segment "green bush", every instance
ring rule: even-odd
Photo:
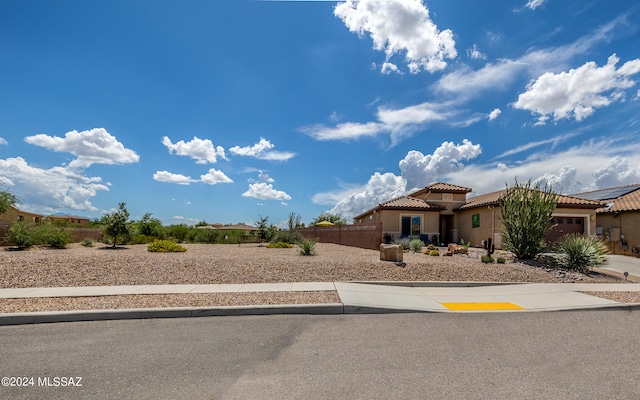
[[[409,244],[409,248],[414,252],[420,252],[421,250],[424,246],[424,242],[423,242],[419,239],[412,239]]]
[[[36,233],[32,224],[29,224],[23,221],[16,221],[9,229],[4,239],[7,242],[16,246],[21,250],[28,249],[38,242],[37,241]]]
[[[555,244],[556,253],[555,257],[558,265],[569,269],[590,270],[592,267],[606,263],[605,254],[608,252],[605,244],[600,239],[592,237],[586,237],[579,234],[569,234]]]
[[[94,240],[89,238],[85,238],[81,243],[82,246],[87,247],[93,247],[95,246],[95,242]]]
[[[497,260],[496,258],[497,263],[502,264],[506,263],[506,259],[503,257],[497,257]]]
[[[197,229],[197,231],[193,238],[193,242],[198,243],[202,243],[211,244],[216,243],[221,233],[217,230],[211,229]]]
[[[431,256],[439,256],[440,254],[438,250],[430,250],[428,254]]]
[[[273,242],[268,244],[266,247],[269,248],[292,248],[293,246],[293,245],[287,242],[281,241],[276,241],[278,242]]]
[[[316,241],[312,240],[303,240],[297,244],[300,249],[299,253],[303,256],[312,256],[316,254],[315,251],[315,247]]]
[[[147,245],[149,252],[185,252],[187,249],[184,247],[171,240],[157,240]]]
[[[487,255],[483,255],[481,258],[481,262],[486,263],[493,263],[494,261],[493,257]]]
[[[145,244],[152,243],[156,238],[142,234],[139,234],[132,236],[129,242],[129,243],[133,245],[138,244]]]
[[[36,229],[36,236],[38,239],[38,243],[47,245],[53,248],[60,249],[66,248],[68,244],[72,242],[72,237],[69,231],[62,227],[51,225],[53,224],[44,224],[37,228]]]
[[[406,239],[400,239],[395,241],[395,244],[397,244],[401,245],[403,250],[406,251],[410,249],[410,240],[405,238]]]

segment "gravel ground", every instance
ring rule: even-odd
[[[479,259],[484,251],[472,248],[469,255],[431,257],[420,253],[404,253],[404,267],[379,260],[379,251],[330,244],[318,243],[316,247],[317,256],[305,257],[299,255],[298,248],[284,249],[270,249],[256,244],[222,245],[185,244],[187,251],[182,253],[149,253],[145,245],[136,245],[113,249],[100,244],[92,249],[74,243],[64,250],[37,248],[25,251],[0,250],[0,288],[177,284],[212,284],[352,281],[476,281],[499,282],[622,282],[616,278],[595,273],[588,275],[558,271],[550,268],[509,261],[505,264],[483,264]],[[36,299],[13,299],[0,301],[0,312],[127,308],[239,305],[254,304],[300,304],[340,302],[335,292],[300,292],[296,293],[261,293],[202,295],[155,295]]]
[[[622,303],[640,303],[640,292],[628,292],[622,291],[618,292],[611,291],[607,292],[581,292],[588,295],[589,295],[611,300],[616,301]]]

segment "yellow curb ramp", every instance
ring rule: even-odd
[[[509,302],[474,302],[470,303],[439,303],[451,311],[501,311],[526,310],[525,308]]]

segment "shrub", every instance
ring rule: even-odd
[[[555,257],[558,264],[563,267],[570,269],[589,270],[594,266],[600,265],[606,262],[605,254],[607,253],[607,249],[605,245],[600,239],[592,237],[587,237],[577,234],[571,234],[566,236],[555,245],[556,255]]]
[[[437,250],[437,248],[434,244],[430,243],[431,244],[427,245],[426,250],[428,252],[432,250]]]
[[[132,236],[129,242],[133,245],[138,244],[147,244],[153,242],[156,238],[152,237],[142,234],[138,234],[133,236]]]
[[[149,252],[185,252],[187,249],[174,241],[170,240],[157,240],[147,245]]]
[[[42,226],[38,228],[38,235],[40,243],[45,244],[57,249],[61,249],[66,248],[69,243],[71,243],[72,239],[70,232],[64,228],[60,227],[56,227],[52,225],[47,224]]]
[[[431,256],[439,256],[440,254],[438,250],[432,250],[427,253]]]
[[[289,248],[293,247],[293,245],[287,242],[282,241],[278,241],[276,242],[270,243],[265,247],[270,248]]]
[[[23,221],[18,221],[9,228],[4,240],[9,243],[16,245],[20,250],[28,249],[37,243],[37,238],[33,226]]]
[[[315,247],[316,241],[312,240],[303,240],[297,244],[300,249],[299,253],[303,256],[311,256],[315,255]]]
[[[406,239],[400,239],[395,241],[395,244],[397,244],[401,245],[403,250],[405,251],[410,249],[410,240],[405,238]]]
[[[500,257],[502,256],[498,257],[497,256],[496,262],[500,264],[504,264],[506,261],[505,257]]]
[[[194,243],[202,243],[211,244],[216,243],[221,233],[217,230],[209,229],[198,229],[198,231],[195,235],[193,239]]]
[[[483,255],[481,258],[481,262],[486,263],[493,263],[494,261],[493,257],[487,255]]]
[[[383,236],[383,242],[386,244],[391,244],[393,241],[394,237],[392,234],[388,233],[384,233]]]
[[[95,242],[94,240],[89,238],[85,238],[81,243],[82,246],[87,247],[93,247],[95,246]]]
[[[409,247],[413,252],[417,252],[421,251],[422,247],[424,247],[424,242],[423,242],[419,239],[414,239],[410,241],[409,246]]]

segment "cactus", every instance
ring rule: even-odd
[[[492,244],[492,240],[493,239],[489,238],[484,242],[484,249],[488,252],[486,253],[487,257],[491,257],[491,256],[495,251],[495,245]]]

